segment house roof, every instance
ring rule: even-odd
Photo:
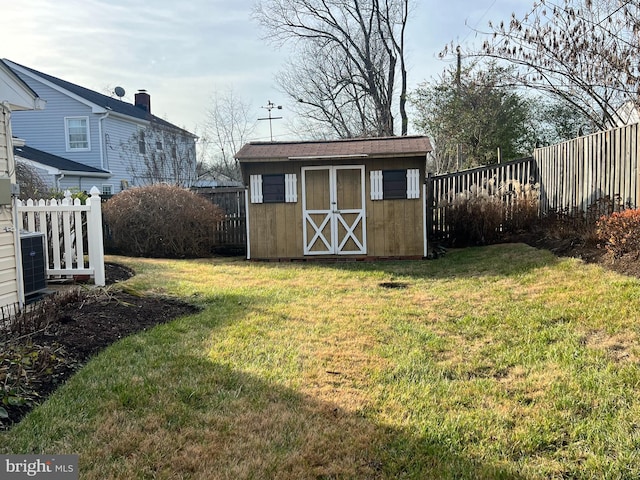
[[[23,80],[19,78],[11,68],[2,60],[0,60],[0,101],[4,101],[8,102],[12,110],[18,110],[43,109],[45,103]]]
[[[110,111],[133,118],[144,121],[152,121],[169,128],[176,129],[195,137],[193,134],[167,121],[160,118],[133,104],[97,92],[50,75],[19,64],[10,60],[4,59],[5,63],[14,70],[20,69],[39,77],[64,90],[84,99],[86,101]]]
[[[235,158],[242,162],[254,162],[296,160],[325,160],[346,159],[356,157],[403,157],[426,156],[432,149],[428,138],[424,136],[400,136],[398,137],[386,137],[317,141],[291,142],[254,142],[246,144],[236,153]]]
[[[111,177],[109,172],[66,159],[25,145],[26,146],[18,146],[14,147],[14,156],[34,162],[58,171],[62,173],[84,176]]]

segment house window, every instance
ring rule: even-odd
[[[89,124],[88,117],[65,117],[66,145],[67,151],[85,151],[90,150]]]
[[[379,170],[370,172],[371,184],[371,200],[394,199],[415,199],[420,198],[420,174],[419,169],[399,169],[397,170]]]
[[[156,150],[158,151],[162,151],[163,149],[163,145],[162,141],[157,141],[156,144]]]
[[[139,154],[141,155],[145,155],[146,153],[146,148],[145,131],[143,130],[139,130],[138,133],[138,144]]]
[[[170,155],[171,153],[171,158],[175,160],[176,158],[177,160],[177,146],[173,145],[172,147],[171,145]]]
[[[293,203],[297,202],[297,183],[295,174],[266,174],[264,175],[251,175],[250,180],[251,203]]]
[[[110,196],[113,195],[113,185],[111,184],[103,184],[102,187],[102,195]]]

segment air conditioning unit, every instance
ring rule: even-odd
[[[45,247],[44,234],[40,233],[30,233],[26,232],[20,234],[21,249],[22,257],[23,283],[25,298],[26,302],[37,300],[46,289],[46,280]]]

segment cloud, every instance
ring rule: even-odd
[[[192,128],[201,123],[213,91],[217,88],[233,87],[237,94],[254,105],[256,111],[270,99],[286,107],[286,100],[274,84],[275,74],[284,66],[288,51],[277,49],[260,39],[262,33],[251,17],[251,0],[156,0],[149,2],[126,0],[6,0],[2,8],[2,27],[0,31],[1,56],[27,66],[101,92],[118,85],[124,87],[130,99],[139,88],[146,88],[152,96],[152,108],[155,113],[179,125]],[[434,0],[417,3],[407,33],[410,82],[413,86],[441,72],[446,65],[436,55],[447,42],[465,39],[471,30],[465,24],[485,26],[488,20],[507,20],[512,10],[524,9],[522,0],[448,0],[446,8]]]

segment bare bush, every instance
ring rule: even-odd
[[[134,188],[119,193],[107,201],[104,206],[104,216],[108,231],[107,244],[123,255],[163,258],[191,258],[209,255],[213,246],[214,238],[213,232],[217,224],[224,216],[220,208],[194,193],[178,186],[158,184],[149,186]]]
[[[450,231],[450,242],[456,246],[481,245],[495,243],[501,240],[506,233],[516,233],[530,228],[537,220],[538,214],[539,188],[538,184],[522,183],[515,180],[511,180],[498,184],[493,178],[481,186],[473,185],[467,190],[460,193],[448,203],[446,216]]]
[[[43,198],[49,195],[49,188],[47,184],[35,168],[24,162],[20,161],[16,161],[16,167],[15,169],[17,182],[20,188],[20,196],[24,199],[36,199]]]

